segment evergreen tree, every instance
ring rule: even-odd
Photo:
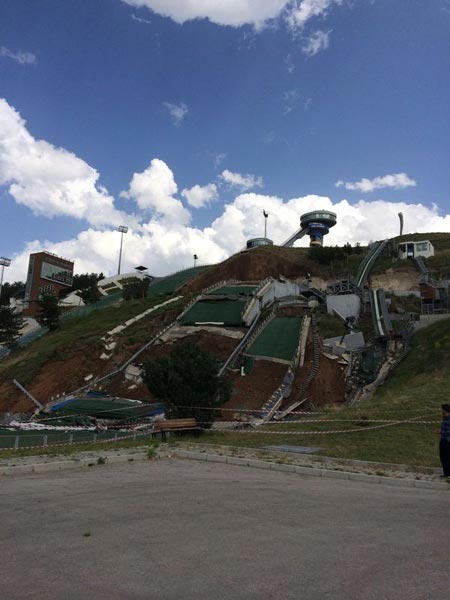
[[[49,294],[43,296],[38,302],[40,308],[40,312],[36,319],[42,327],[47,327],[51,331],[52,331],[58,328],[60,323],[60,317],[61,309],[59,305],[58,299],[54,294]]]
[[[210,427],[216,415],[216,411],[210,410],[222,406],[231,396],[231,386],[228,380],[218,377],[219,363],[215,358],[192,342],[188,341],[174,347],[172,351],[168,357],[158,357],[148,360],[144,365],[143,379],[149,389],[157,399],[168,404],[170,416],[182,418],[193,417],[204,427]]]
[[[78,294],[81,298],[85,304],[93,304],[97,303],[101,295],[98,289],[96,282],[93,282],[90,286],[78,292]]]
[[[0,343],[5,345],[11,349],[15,347],[20,336],[20,332],[24,325],[24,321],[19,313],[16,313],[15,309],[9,306],[3,305],[0,308]]]

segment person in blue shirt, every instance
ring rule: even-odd
[[[450,404],[441,404],[443,418],[440,431],[440,446],[439,444],[440,459],[443,469],[443,474],[440,478],[450,478]]]

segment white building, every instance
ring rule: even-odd
[[[434,248],[430,241],[427,240],[423,241],[411,241],[413,240],[403,242],[398,245],[398,255],[401,260],[409,258],[422,257],[426,258],[434,256]]]
[[[134,271],[136,272],[126,273],[102,279],[97,284],[99,292],[104,296],[122,291],[124,287],[127,283],[135,282],[136,280],[153,279],[150,275]]]

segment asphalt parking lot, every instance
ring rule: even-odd
[[[312,477],[227,465],[174,459],[110,466],[99,466],[50,474],[4,477],[0,482],[0,545],[1,599],[16,600],[41,598],[47,600],[115,599],[198,600],[264,599],[341,600],[445,600],[449,599],[450,495],[446,491],[422,490]]]

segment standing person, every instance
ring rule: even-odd
[[[441,404],[443,418],[440,431],[440,443],[439,447],[440,455],[440,459],[443,469],[443,474],[440,478],[450,478],[450,404]]]

